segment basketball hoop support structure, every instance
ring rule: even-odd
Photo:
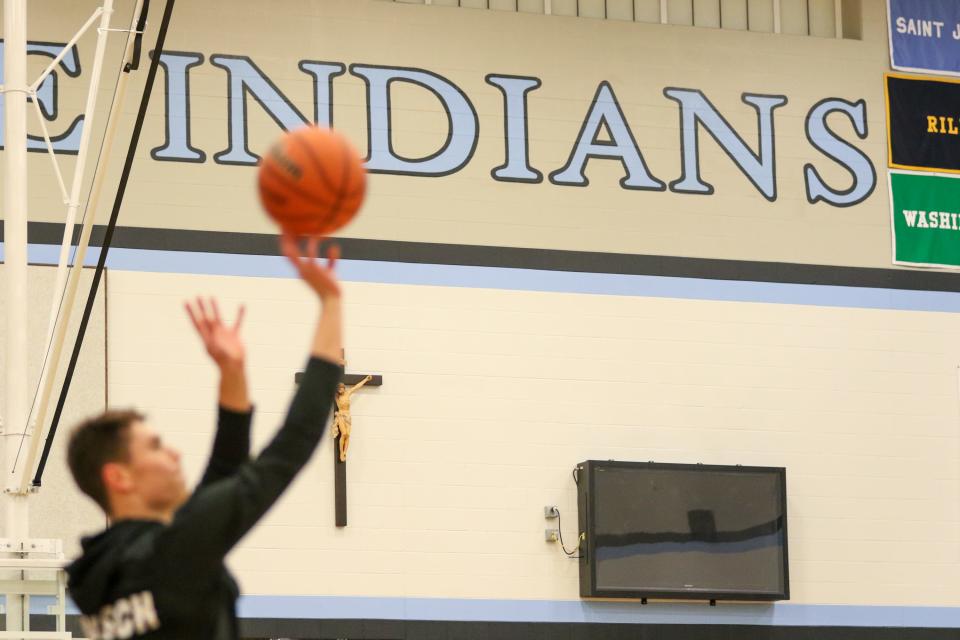
[[[60,53],[31,85],[27,81],[27,0],[4,0],[4,85],[0,89],[5,105],[4,177],[3,182],[6,341],[5,350],[5,408],[0,435],[4,481],[5,544],[0,550],[7,557],[28,559],[32,549],[49,548],[49,541],[29,540],[28,479],[34,465],[60,355],[97,209],[105,168],[102,164],[96,169],[74,263],[68,274],[68,262],[81,194],[107,42],[114,0],[104,0]],[[27,332],[29,319],[27,291],[28,219],[27,120],[28,98],[33,98],[47,150],[67,211],[46,338],[39,394],[30,405]],[[36,96],[38,88],[90,27],[98,22],[97,39],[78,152],[70,192],[68,194]],[[25,632],[17,637],[29,638],[29,596],[22,591],[6,593],[6,632]],[[122,99],[129,74],[120,75],[106,127],[102,157],[108,158],[119,116],[116,107]],[[133,49],[135,28],[143,7],[143,0],[137,0],[122,62],[126,65]],[[58,631],[62,631],[62,606],[59,606]],[[20,455],[25,440],[29,444]]]
[[[18,462],[15,469],[11,469],[11,479],[16,479],[16,471],[20,474],[19,483],[11,489],[18,495],[28,495],[30,476],[35,464],[48,411],[56,371],[61,358],[68,324],[75,300],[106,172],[103,162],[97,166],[74,260],[67,277],[67,266],[82,183],[82,160],[78,160],[77,171],[74,176],[73,189],[67,202],[68,212],[61,246],[47,341],[48,351],[41,374],[38,397],[33,407],[34,422],[38,426],[30,439],[26,457]],[[92,114],[101,73],[113,0],[105,0],[98,36],[94,65],[80,145],[80,158],[85,156],[84,144],[89,145],[90,120],[85,119]],[[118,107],[125,98],[129,75],[123,72],[118,81],[105,131],[101,157],[109,158],[115,137],[117,124],[120,118]],[[129,59],[133,49],[135,28],[143,0],[138,0],[135,10],[123,59],[124,65]]]

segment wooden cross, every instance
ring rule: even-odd
[[[346,462],[340,459],[341,434],[337,433],[333,446],[334,464],[335,510],[335,523],[337,527],[343,527],[347,525],[347,499]],[[341,383],[348,387],[361,383],[366,378],[367,374],[344,374],[341,379]],[[363,386],[382,386],[383,382],[382,376],[370,374],[370,380]],[[298,385],[302,378],[303,373],[298,371],[295,375],[295,381]],[[336,404],[333,411],[336,417]],[[342,359],[345,367],[345,359]]]

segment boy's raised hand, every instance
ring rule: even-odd
[[[232,325],[228,325],[223,322],[216,300],[212,297],[205,300],[201,297],[197,297],[193,302],[189,301],[184,304],[186,310],[209,355],[221,369],[227,367],[242,367],[245,359],[245,348],[240,335],[240,331],[245,312],[245,307],[241,306],[235,320]]]
[[[325,301],[331,298],[339,298],[341,291],[335,272],[335,264],[340,255],[340,248],[336,245],[331,245],[327,250],[327,262],[325,266],[319,258],[318,253],[320,238],[311,236],[308,240],[305,253],[301,251],[296,237],[288,233],[284,233],[281,238],[281,247],[284,254],[295,268],[302,279]]]

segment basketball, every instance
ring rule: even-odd
[[[359,154],[345,136],[331,129],[314,125],[310,125],[286,133],[272,146],[260,164],[258,184],[261,201],[266,211],[283,230],[299,235],[327,235],[346,225],[356,214],[364,200],[366,184],[366,173]]]

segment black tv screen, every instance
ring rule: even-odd
[[[580,531],[586,536],[581,546],[580,579],[582,597],[760,600],[777,600],[789,598],[785,468],[601,461],[586,461],[577,466]]]

